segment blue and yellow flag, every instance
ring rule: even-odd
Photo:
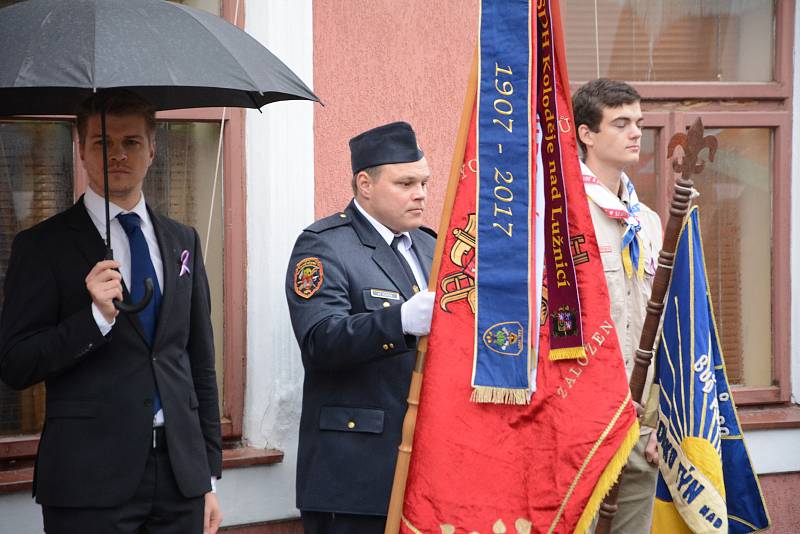
[[[673,274],[665,309],[662,336],[656,360],[656,380],[660,388],[657,433],[660,455],[658,480],[652,534],[709,533],[748,533],[769,528],[770,522],[759,484],[746,450],[727,379],[709,294],[701,242],[698,211],[696,206],[688,216],[677,245]]]

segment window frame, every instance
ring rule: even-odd
[[[223,148],[222,175],[223,201],[222,211],[224,248],[223,269],[223,331],[215,335],[223,335],[222,369],[223,375],[221,426],[223,442],[228,446],[238,445],[242,435],[243,425],[246,358],[247,298],[246,280],[247,260],[246,202],[245,109],[217,107],[163,111],[156,114],[157,121],[223,123]],[[0,465],[24,467],[35,457],[40,439],[38,434],[0,436]],[[76,201],[88,185],[88,178],[79,158],[75,118],[71,116],[22,116],[10,120],[69,121],[73,126],[73,196]],[[221,0],[221,15],[231,23],[235,17],[237,0]],[[240,1],[237,26],[244,30],[244,2]]]
[[[774,0],[775,36],[773,66],[773,82],[716,82],[712,81],[692,82],[630,82],[645,100],[726,99],[746,99],[790,101],[792,96],[792,61],[794,34],[795,0]]]
[[[659,181],[657,191],[659,202],[654,208],[665,225],[669,214],[669,206],[675,175],[670,162],[666,157],[666,147],[674,133],[685,132],[697,118],[702,118],[704,129],[725,128],[766,128],[772,130],[773,148],[771,166],[772,210],[770,224],[772,269],[771,273],[772,351],[772,386],[732,386],[734,398],[738,406],[746,406],[787,403],[791,400],[791,293],[780,288],[790,288],[791,278],[790,248],[791,196],[791,127],[792,123],[791,98],[787,97],[781,106],[776,106],[769,98],[738,104],[734,111],[729,104],[709,103],[700,108],[691,110],[675,109],[668,111],[664,109],[674,107],[679,103],[643,99],[644,115],[643,127],[657,129],[658,147],[656,170]],[[714,95],[718,98],[728,88],[723,88]],[[695,182],[703,179],[701,175],[694,177]]]
[[[772,350],[772,384],[768,386],[736,386],[732,388],[736,404],[743,407],[775,408],[775,417],[759,417],[758,428],[778,427],[782,425],[800,426],[800,413],[789,413],[790,422],[783,421],[787,415],[776,412],[791,403],[791,294],[788,290],[791,280],[790,236],[792,177],[791,173],[793,88],[793,61],[795,26],[795,0],[773,0],[775,37],[772,82],[665,82],[633,81],[629,82],[641,94],[644,120],[643,127],[657,129],[656,171],[659,181],[657,194],[659,199],[658,206],[652,206],[666,223],[672,187],[675,175],[666,154],[666,147],[673,134],[685,131],[697,117],[701,117],[705,128],[769,128],[773,130],[771,247],[772,270],[771,274]],[[583,84],[584,80],[570,82],[572,93]],[[696,186],[702,193],[702,175],[696,178]]]
[[[757,110],[690,112],[682,113],[678,120],[679,131],[685,131],[697,118],[701,118],[706,129],[721,128],[765,128],[773,131],[772,144],[773,149],[771,165],[772,182],[771,245],[771,272],[772,354],[772,386],[732,386],[735,401],[739,406],[790,402],[791,396],[790,367],[791,361],[790,344],[791,292],[779,290],[790,286],[790,218],[791,168],[790,164],[791,128],[791,104],[786,111],[771,111]],[[701,176],[695,184],[702,192]]]
[[[686,131],[697,118],[701,118],[705,129],[726,128],[766,128],[773,132],[773,149],[771,165],[772,209],[770,225],[772,239],[771,256],[771,312],[774,319],[772,341],[772,386],[732,386],[734,398],[738,406],[769,405],[788,403],[791,398],[790,353],[791,295],[786,291],[779,291],[780,287],[790,287],[790,243],[791,189],[791,102],[787,102],[784,110],[765,110],[763,104],[747,103],[737,110],[710,103],[707,109],[689,111],[664,109],[665,103],[643,100],[643,128],[656,130],[655,170],[658,181],[656,190],[657,204],[651,207],[657,212],[664,225],[668,219],[672,189],[675,177],[671,161],[666,156],[667,143],[675,133]],[[694,177],[695,187],[703,194],[703,174]],[[675,107],[672,102],[665,107]],[[701,153],[701,160],[708,155]]]
[[[697,118],[701,118],[705,129],[728,128],[768,128],[773,134],[771,170],[772,208],[770,227],[772,240],[771,255],[772,268],[770,281],[772,317],[785,317],[773,323],[772,347],[772,386],[732,386],[735,402],[740,406],[762,405],[788,403],[791,397],[790,368],[790,319],[791,296],[789,292],[776,290],[781,287],[788,287],[790,280],[790,253],[788,245],[790,237],[790,180],[780,178],[791,176],[789,142],[780,143],[779,139],[791,138],[791,114],[784,111],[766,111],[758,109],[744,109],[735,111],[713,107],[709,110],[695,111],[662,111],[657,103],[644,101],[643,128],[655,130],[657,138],[655,171],[658,181],[656,190],[657,204],[650,207],[656,211],[665,227],[668,219],[675,174],[672,168],[672,160],[666,158],[666,145],[675,133],[686,131]],[[693,176],[695,187],[702,195],[703,187],[703,174]],[[701,153],[700,158],[707,159],[707,153]]]
[[[749,104],[738,110],[712,105],[707,109],[688,111],[677,110],[663,111],[657,103],[643,101],[645,105],[643,127],[657,130],[656,172],[659,180],[657,190],[658,204],[653,206],[665,224],[669,215],[669,207],[675,174],[666,155],[666,147],[671,137],[676,133],[686,131],[697,118],[701,118],[705,129],[726,128],[764,128],[772,131],[773,147],[771,166],[772,209],[770,227],[772,239],[771,256],[772,267],[770,288],[771,292],[771,312],[774,319],[772,341],[772,386],[732,386],[734,398],[738,406],[745,406],[786,403],[790,401],[791,395],[790,371],[791,355],[790,350],[791,294],[778,288],[789,287],[790,277],[790,229],[791,155],[790,151],[791,125],[791,105],[784,111],[764,110],[762,106]],[[694,177],[696,188],[703,194],[703,174]],[[705,159],[708,153],[701,153],[701,159]]]

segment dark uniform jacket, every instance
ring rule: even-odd
[[[315,222],[299,236],[294,248],[287,275],[287,297],[293,326],[301,351],[305,373],[297,471],[297,507],[302,510],[386,516],[411,375],[415,360],[416,337],[403,335],[399,306],[414,294],[399,260],[391,248],[351,202],[345,211]],[[427,279],[432,261],[435,239],[425,230],[410,231],[414,251]]]
[[[164,286],[154,344],[149,347],[136,315],[119,314],[109,335],[102,336],[92,316],[90,297],[84,279],[96,262],[105,256],[105,245],[81,200],[69,209],[16,236],[13,246],[6,281],[0,333],[0,378],[10,386],[21,389],[44,380],[46,385],[46,420],[41,437],[35,469],[34,492],[40,504],[64,507],[110,507],[129,501],[141,480],[152,443],[154,377],[158,384],[165,417],[167,448],[177,484],[185,497],[197,497],[210,490],[210,476],[221,472],[221,441],[208,286],[197,233],[193,229],[150,211],[162,258]],[[189,273],[179,276],[181,251],[189,250]]]

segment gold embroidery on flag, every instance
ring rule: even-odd
[[[440,300],[440,308],[449,312],[448,305],[466,298],[474,315],[477,307],[477,293],[474,280],[475,274],[476,221],[475,214],[471,213],[464,228],[457,228],[452,231],[456,239],[451,249],[449,256],[454,266],[462,269],[442,278],[441,287],[443,294]]]
[[[638,421],[634,420],[633,424],[628,431],[625,439],[601,475],[576,527],[575,532],[585,532],[591,523],[599,507],[602,500],[616,481],[632,450],[639,438],[639,428]],[[631,405],[631,395],[629,390],[627,395],[611,420],[595,443],[582,464],[568,490],[547,533],[552,534],[558,524],[567,505],[585,470],[623,413]]]
[[[516,534],[531,534],[532,522],[524,518],[518,518],[514,523]],[[506,527],[502,520],[498,519],[492,527],[492,534],[505,534],[508,532]],[[400,516],[406,527],[414,534],[425,534],[412,524],[406,516]],[[439,528],[442,534],[455,534],[456,528],[451,524],[440,524]],[[472,530],[469,534],[480,534],[479,531]]]

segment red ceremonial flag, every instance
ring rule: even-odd
[[[494,61],[484,53],[494,35],[507,36],[508,30],[489,32],[485,24],[489,9],[519,9],[520,1],[484,0],[477,87],[469,90],[465,112],[470,114],[461,164],[451,175],[446,231],[440,232],[440,257],[434,267],[436,303],[425,359],[424,374],[400,529],[403,533],[566,533],[585,531],[617,477],[640,433],[610,312],[608,292],[580,172],[571,107],[558,0],[541,0],[526,7],[530,31],[528,91],[523,100],[530,105],[516,109],[508,96],[523,90],[524,78],[504,86],[504,76],[521,71],[524,60],[504,61],[509,44],[501,45]],[[544,246],[544,273],[538,277],[536,246],[506,251],[496,259],[510,270],[522,264],[521,279],[542,280],[541,309],[532,297],[532,320],[527,329],[479,331],[477,317],[483,283],[506,284],[502,274],[490,279],[477,276],[492,258],[477,255],[479,216],[498,217],[498,209],[481,209],[482,182],[507,185],[515,200],[526,195],[502,178],[505,168],[486,168],[483,142],[498,143],[481,129],[484,108],[489,112],[487,125],[492,126],[492,109],[508,114],[498,117],[509,134],[520,132],[532,140],[528,174],[529,224],[526,236]],[[531,352],[533,383],[521,403],[519,395],[486,395],[483,400],[473,397],[478,345],[492,342],[510,347],[520,334]],[[509,296],[521,291],[536,294],[529,286],[503,286]],[[500,214],[516,209],[516,203],[502,204]],[[554,305],[554,287],[567,290]],[[492,151],[507,155],[507,147],[491,145]],[[493,87],[501,94],[492,97],[483,87]],[[496,359],[522,357],[508,351]],[[479,80],[488,72],[495,80]],[[577,353],[570,335],[579,340]],[[551,346],[561,355],[551,358]]]

